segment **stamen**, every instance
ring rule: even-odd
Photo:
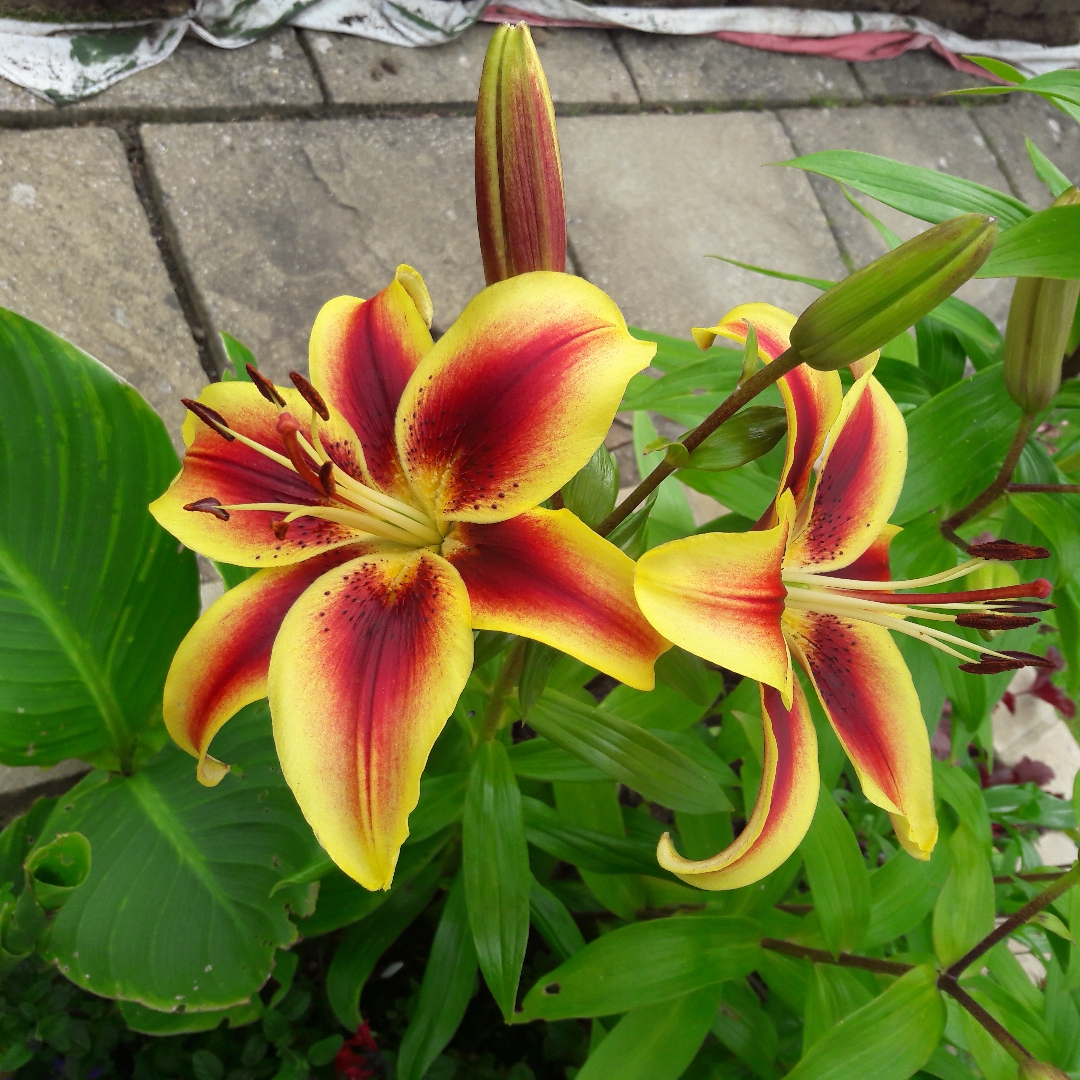
[[[1015,561],[1045,559],[1049,557],[1049,551],[1043,547],[1015,542],[1003,538],[969,546],[968,552],[972,557],[998,561]]]
[[[332,461],[327,460],[323,463],[318,472],[319,480],[326,495],[331,498],[335,496],[336,484],[334,477],[334,466]]]
[[[279,540],[285,540],[289,530],[289,523],[285,520],[272,522],[271,527],[275,537]]]
[[[223,508],[219,500],[213,497],[207,497],[184,505],[184,509],[189,511],[210,513],[221,520],[226,521],[230,520],[230,515],[228,511]]]
[[[357,531],[379,536],[411,547],[432,545],[439,542],[442,538],[437,534],[421,534],[418,530],[413,533],[401,527],[357,511],[344,508],[318,505],[303,505],[267,502],[229,505],[225,508],[231,512],[240,510],[282,512],[287,513],[286,524],[305,516],[342,524]]]
[[[262,396],[268,401],[281,407],[285,407],[286,402],[272,382],[249,362],[246,366],[247,374]]]
[[[315,472],[310,466],[298,441],[299,424],[290,413],[284,411],[279,415],[276,425],[277,432],[281,436],[290,461],[295,470],[309,485],[322,494],[324,489],[320,479],[320,474]]]
[[[1022,662],[1023,666],[1027,666],[1054,670],[1055,666],[1053,662],[1045,657],[1035,654],[1027,652],[1015,650],[1003,650],[1003,653],[1007,656]]]
[[[234,441],[235,435],[228,429],[228,425],[224,418],[214,410],[199,402],[182,397],[182,404],[191,412],[213,430],[229,442]]]
[[[972,559],[944,572],[926,577],[901,581],[891,581],[881,582],[839,578],[802,571],[786,570],[782,572],[783,580],[795,583],[821,586],[827,588],[839,588],[863,592],[874,591],[892,591],[940,584],[970,574],[980,566],[985,565],[986,560]]]
[[[323,398],[310,382],[296,371],[288,373],[290,378],[301,395],[323,421],[329,421],[330,413]]]
[[[1017,615],[1009,615],[987,612],[982,613],[973,612],[960,614],[955,617],[955,622],[958,626],[983,630],[1006,630],[1019,628],[1036,624],[1040,621],[1036,618]]]
[[[1045,603],[1014,601],[1016,602],[1005,602],[992,605],[994,610],[1013,613],[1020,613],[1039,612],[1056,609],[1056,605]]]
[[[959,665],[959,670],[972,674],[983,675],[997,674],[1005,671],[1016,670],[1025,666],[1015,661],[1007,661],[992,659],[972,662]]]

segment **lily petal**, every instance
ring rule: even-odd
[[[433,347],[429,329],[433,308],[421,274],[405,264],[397,269],[393,282],[368,301],[342,295],[324,305],[315,321],[310,338],[309,367],[312,383],[342,415],[360,439],[370,481],[397,498],[409,494],[394,445],[394,420],[403,389],[422,358]]]
[[[329,571],[310,586],[288,612],[271,652],[268,686],[275,738],[283,773],[323,848],[340,868],[369,890],[389,888],[400,848],[408,833],[408,817],[418,801],[420,777],[429,753],[470,676],[473,653],[468,594],[459,575],[444,559],[426,550],[364,555]]]
[[[824,577],[832,576],[869,581],[891,581],[889,549],[893,538],[903,530],[899,525],[886,524],[877,538],[866,551],[850,564],[841,569],[825,572]]]
[[[643,614],[664,637],[707,660],[778,689],[787,705],[792,699],[792,665],[780,624],[787,592],[781,580],[781,566],[794,509],[790,493],[783,494],[780,503],[781,524],[767,530],[744,533],[709,533],[686,537],[651,549],[638,560],[635,576],[635,593]]]
[[[257,503],[320,504],[320,496],[294,470],[249,447],[239,439],[230,442],[190,413],[182,430],[187,447],[181,471],[169,487],[149,508],[156,520],[186,546],[210,558],[231,564],[255,567],[281,566],[303,561],[324,550],[357,542],[356,531],[328,521],[303,518],[292,523],[284,540],[275,536],[273,525],[288,516],[282,511],[236,511],[225,521],[212,514],[188,511],[185,506],[210,497],[225,505]],[[238,381],[209,384],[197,399],[223,417],[231,429],[285,457],[285,447],[276,429],[280,408],[264,399],[252,383]],[[306,438],[311,434],[306,419],[312,410],[294,389],[278,388]],[[344,458],[353,447],[346,428],[332,416],[328,441],[338,446]]]
[[[316,556],[297,565],[263,570],[225,593],[197,621],[177,648],[165,683],[163,705],[164,722],[175,743],[199,760],[197,776],[205,786],[215,786],[230,768],[206,753],[217,731],[244,706],[265,696],[272,645],[287,611],[310,584],[333,567],[371,550],[371,545],[341,548]]]
[[[478,522],[500,522],[532,508],[552,494],[584,466],[607,433],[629,378],[649,364],[656,345],[632,338],[616,305],[600,290],[576,276],[537,271],[494,284],[479,294],[420,364],[403,393],[397,416],[397,446],[413,488],[441,518]]]
[[[900,496],[907,463],[907,431],[901,412],[873,375],[864,375],[855,383],[844,399],[841,411],[831,431],[809,513],[802,511],[799,531],[794,536],[785,561],[785,568],[811,570],[818,573],[847,567],[858,559],[879,537]]]
[[[783,620],[792,651],[813,681],[822,704],[843,747],[854,766],[867,799],[889,812],[906,849],[924,859],[933,851],[938,831],[935,812],[929,739],[912,679],[900,652],[885,627],[830,615],[788,609]]]
[[[623,552],[593,531],[568,510],[551,511],[537,508],[505,522],[493,524],[459,524],[444,543],[447,560],[459,571],[469,592],[473,628],[517,633],[549,644],[635,688],[650,691],[654,685],[654,661],[670,646],[641,615],[633,591],[634,563]]]
[[[780,866],[797,848],[811,825],[818,798],[819,782],[816,732],[802,688],[796,679],[790,711],[785,707],[778,691],[771,687],[760,686],[764,737],[764,754],[762,778],[752,815],[737,839],[719,854],[704,860],[687,860],[678,855],[668,834],[662,837],[656,854],[660,865],[691,885],[710,891],[736,889],[756,882]]]
[[[756,302],[737,306],[726,314],[715,326],[708,328],[693,328],[691,332],[698,346],[704,350],[710,348],[718,335],[744,345],[747,333],[745,323],[749,322],[756,328],[759,356],[764,363],[770,363],[790,347],[790,332],[796,321],[796,316],[770,304]]]

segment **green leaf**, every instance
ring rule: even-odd
[[[636,560],[646,548],[646,530],[651,512],[656,502],[658,493],[655,489],[638,507],[608,534],[607,539],[631,558]]]
[[[464,875],[459,875],[451,889],[434,937],[415,1009],[400,1046],[396,1073],[398,1080],[422,1080],[429,1067],[457,1031],[475,987],[477,972],[477,957],[469,924]]]
[[[1035,172],[1038,177],[1047,187],[1055,198],[1061,195],[1073,185],[1068,178],[1029,138],[1025,138],[1025,147]]]
[[[1003,81],[1021,84],[1027,81],[1027,77],[1016,68],[1003,61],[994,58],[965,54],[963,58],[972,62],[982,67]]]
[[[250,364],[257,369],[258,365],[253,352],[245,345],[236,338],[225,332],[221,332],[220,336],[231,370],[227,368],[222,375],[222,381],[252,381],[246,369],[246,365]]]
[[[937,844],[929,860],[925,861],[913,858],[901,850],[896,853],[882,866],[870,873],[871,910],[869,927],[860,945],[864,950],[879,946],[898,938],[920,924],[933,909],[938,895],[947,877],[950,865],[948,844],[942,841]]]
[[[984,795],[977,782],[959,767],[935,760],[933,764],[935,789],[937,796],[952,808],[978,841],[987,857],[991,857],[993,853],[992,825]]]
[[[257,568],[238,566],[212,560],[213,565],[221,577],[226,591],[235,587],[252,576],[257,572]]]
[[[908,165],[891,159],[857,151],[837,150],[809,154],[780,164],[819,174],[859,190],[885,204],[924,221],[936,224],[965,213],[991,214],[996,217],[1002,230],[1007,230],[1031,216],[1032,210],[1019,200],[988,187],[931,169]]]
[[[835,285],[836,281],[811,277],[775,270],[717,255],[707,256],[758,274],[776,279],[802,283],[824,291]]]
[[[1020,412],[1005,390],[999,363],[949,388],[906,416],[909,438],[908,465],[904,486],[892,520],[903,525],[948,500],[977,477],[999,464],[1015,431]]]
[[[543,692],[549,677],[555,665],[563,654],[553,647],[534,640],[528,640],[525,645],[521,671],[519,676],[518,697],[522,717],[526,718]]]
[[[657,497],[651,511],[645,531],[645,548],[649,549],[658,545],[693,533],[695,529],[693,517],[683,488],[676,476],[672,475],[663,481],[657,489]],[[642,477],[649,475],[660,462],[644,458],[641,447],[656,436],[656,430],[647,413],[638,411],[634,416],[633,435],[639,471]]]
[[[594,528],[614,509],[619,486],[618,465],[613,455],[601,444],[589,461],[561,490],[564,505],[589,526]]]
[[[873,977],[867,973],[826,964],[813,964],[814,973],[808,990],[805,1008],[802,1049],[804,1054],[837,1024],[858,1009],[870,1003],[876,995]]]
[[[216,737],[225,759],[243,766],[243,776],[231,772],[214,788],[201,787],[194,776],[194,760],[171,743],[131,777],[92,772],[56,804],[42,840],[76,829],[90,842],[94,858],[87,881],[73,892],[51,924],[46,954],[73,983],[96,994],[131,1001],[164,1011],[221,1009],[243,1004],[263,983],[271,972],[275,948],[290,945],[297,938],[282,896],[270,897],[280,877],[294,873],[311,860],[317,845],[286,784],[277,761],[265,702],[242,709]]]
[[[729,804],[712,775],[704,768],[638,725],[554,691],[546,691],[530,712],[529,722],[540,734],[615,780],[631,787],[650,801],[691,813],[706,813],[730,808]]]
[[[1049,207],[1039,212],[1009,232],[1001,235],[989,257],[976,274],[977,278],[1019,277],[1023,276],[1068,279],[1080,279],[1080,206]]]
[[[28,881],[38,902],[44,911],[56,911],[64,904],[74,890],[86,882],[91,866],[91,849],[86,837],[79,833],[74,832],[59,835],[49,843],[35,848],[24,864]]]
[[[251,1002],[228,1009],[197,1012],[170,1013],[154,1010],[130,1001],[120,1001],[120,1011],[127,1026],[133,1031],[145,1034],[163,1036],[216,1030],[225,1021],[230,1028],[237,1028],[256,1021],[263,1015],[263,1005],[258,995],[253,995]]]
[[[670,1002],[636,1009],[622,1018],[592,1053],[582,1069],[576,1074],[577,1080],[673,1080],[683,1075],[708,1032],[720,995],[720,986],[713,985]]]
[[[946,1019],[946,1008],[936,987],[937,973],[928,966],[919,966],[904,975],[882,994],[846,1017],[822,1036],[787,1075],[791,1080],[874,1080],[906,1080],[920,1069],[930,1056],[942,1036]]]
[[[993,872],[983,846],[966,824],[961,822],[950,839],[951,870],[934,908],[933,923],[934,950],[942,965],[948,967],[994,929],[994,895]]]
[[[1049,539],[1058,557],[1059,565],[1059,578],[1062,583],[1071,580],[1080,569],[1080,495],[1064,493],[1047,494],[1031,493],[1017,493],[1009,496],[1009,502]]]
[[[666,373],[671,372],[685,366],[700,362],[702,354],[695,341],[672,337],[637,327],[631,326],[628,331],[637,339],[657,343],[657,350],[651,365]]]
[[[162,422],[136,391],[92,358],[31,321],[0,308],[0,761],[10,765],[51,765],[72,756],[92,760],[108,768],[130,767],[144,746],[161,745],[160,710],[164,679],[177,645],[198,615],[198,574],[193,553],[183,549],[150,517],[146,506],[166,489],[180,467]]]
[[[528,936],[530,875],[520,792],[504,745],[497,740],[480,745],[473,765],[465,805],[462,840],[463,876],[476,951],[486,982],[507,1020],[512,1015]]]
[[[411,881],[400,888],[395,888],[373,914],[350,928],[339,943],[327,972],[326,983],[327,997],[337,1019],[347,1030],[354,1031],[361,1021],[359,1006],[361,992],[381,956],[422,912],[436,891],[442,872],[441,862],[428,863]]]
[[[646,728],[680,731],[700,720],[709,707],[700,705],[670,686],[660,681],[653,691],[640,691],[624,685],[618,686],[601,701],[601,708]],[[722,687],[722,678],[717,685],[718,672],[708,671],[706,679],[709,693],[715,687],[717,695]],[[669,654],[661,656],[661,661]]]
[[[657,659],[655,666],[656,678],[696,705],[706,709],[715,702],[722,689],[722,676],[716,671],[707,666],[701,658],[677,646],[673,646]],[[670,726],[662,723],[655,726],[666,727]]]
[[[737,470],[717,473],[688,470],[679,473],[679,479],[694,490],[711,497],[738,514],[756,522],[775,497],[777,486],[776,479],[763,474],[754,464]]]
[[[755,992],[744,981],[733,981],[723,984],[720,1005],[712,1025],[712,1031],[722,1044],[739,1058],[760,1080],[778,1080],[780,1073],[775,1061],[779,1048],[779,1039],[775,1024],[763,1008]]]
[[[530,893],[530,917],[533,925],[560,960],[566,960],[586,946],[580,929],[562,901],[533,878]]]
[[[813,822],[800,847],[813,897],[814,906],[827,947],[835,954],[852,951],[861,943],[870,922],[870,884],[862,854],[850,825],[828,789],[822,785]]]
[[[1001,334],[991,320],[975,307],[953,296],[946,299],[925,318],[945,326],[956,334],[976,368],[980,370],[992,363],[1002,344]]]
[[[307,1061],[312,1065],[319,1067],[331,1064],[344,1042],[344,1037],[339,1034],[334,1034],[311,1045],[307,1052]]]
[[[715,472],[735,469],[768,453],[788,431],[785,410],[770,406],[752,406],[742,410],[724,424],[691,453],[685,468]]]
[[[468,775],[464,773],[452,773],[441,775],[422,775],[420,797],[416,808],[409,817],[409,836],[405,844],[415,844],[425,841],[459,819],[463,812],[465,796],[468,785]]]
[[[598,938],[544,977],[526,995],[518,1020],[557,1019],[611,1015],[677,998],[724,980],[741,978],[750,973],[760,955],[759,947],[760,929],[752,920],[714,915],[660,919],[628,925]]]
[[[605,774],[541,736],[512,746],[507,751],[515,775],[542,781],[564,781],[582,783],[602,782],[606,779]]]

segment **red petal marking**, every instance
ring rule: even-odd
[[[844,568],[825,572],[824,576],[830,576],[871,581],[889,581],[891,578],[889,552],[891,541],[901,530],[899,526],[887,525],[867,550],[849,565]]]
[[[339,867],[370,889],[389,887],[400,846],[408,834],[407,819],[418,799],[420,776],[429,752],[467,680],[473,660],[468,597],[458,574],[441,558],[427,551],[367,555],[342,565],[315,581],[289,611],[274,647],[269,676],[269,694],[276,742],[283,772],[320,842]]]
[[[795,431],[793,443],[790,447],[779,487],[791,490],[797,506],[801,504],[807,493],[812,475],[812,467],[824,447],[826,438],[840,410],[842,395],[840,379],[836,372],[819,372],[803,364],[778,381],[788,415],[789,431]]]
[[[641,615],[633,591],[634,562],[568,512],[538,509],[497,524],[457,524],[449,538],[462,545],[446,556],[462,576],[469,593],[474,628],[511,631],[545,642],[641,690],[653,688],[653,662],[670,646]]]

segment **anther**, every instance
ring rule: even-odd
[[[1012,661],[991,658],[959,665],[959,670],[970,674],[985,675],[997,674],[1005,671],[1014,670],[1025,666],[1017,661]]]
[[[271,527],[275,537],[279,540],[285,540],[289,530],[289,522],[282,520],[272,522]]]
[[[330,417],[329,410],[320,394],[308,380],[295,371],[288,374],[298,391],[305,400],[319,416],[323,421],[329,421]]]
[[[286,402],[272,382],[249,362],[246,366],[247,374],[262,396],[273,404],[284,407]]]
[[[208,426],[228,441],[234,441],[235,436],[228,431],[228,425],[224,418],[214,410],[199,402],[182,397],[182,404],[191,412]]]
[[[968,547],[968,554],[973,557],[997,561],[1016,561],[1045,559],[1049,557],[1049,551],[1043,547],[1010,541],[1005,539],[999,539],[974,545]]]
[[[1015,650],[1001,650],[1002,653],[1009,657],[1014,659],[1025,666],[1054,670],[1055,666],[1053,662],[1045,657],[1035,654],[1027,652]],[[989,654],[983,654],[981,658],[991,659]]]
[[[970,612],[957,615],[955,622],[957,626],[986,630],[1005,630],[1019,628],[1036,624],[1039,620],[1033,617],[985,612]]]
[[[995,611],[1014,613],[1022,613],[1041,612],[1056,609],[1056,605],[1047,603],[1023,601],[994,602],[992,606]]]
[[[333,475],[334,465],[332,461],[328,460],[323,463],[318,472],[319,480],[326,495],[331,498],[335,495],[336,489],[336,483]]]
[[[230,520],[230,515],[228,511],[223,508],[219,499],[212,497],[207,497],[184,505],[184,509],[188,511],[209,513],[221,520],[226,521]]]
[[[283,411],[279,415],[276,425],[276,429],[283,441],[289,459],[298,474],[313,488],[322,495],[323,489],[319,474],[312,469],[300,445],[297,436],[299,425],[289,412]]]

